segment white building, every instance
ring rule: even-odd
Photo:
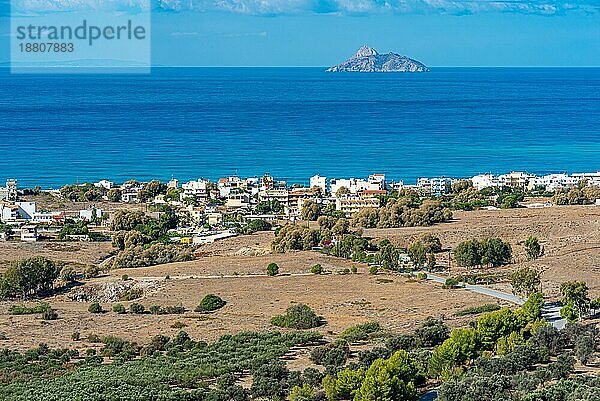
[[[370,176],[368,180],[351,178],[347,179],[340,179],[332,178],[330,181],[330,190],[332,195],[336,196],[337,191],[342,187],[347,188],[351,194],[356,194],[359,192],[367,190],[381,190],[385,189],[385,176],[380,174],[377,174]]]
[[[379,189],[381,190],[386,189],[387,186],[385,174],[373,174],[368,177],[368,181],[370,185],[375,185],[379,187],[377,188],[369,188],[372,189]]]
[[[89,222],[93,221],[93,220],[102,218],[103,214],[103,213],[102,209],[98,208],[91,208],[93,209],[83,210],[79,210],[79,217],[81,220],[85,220]]]
[[[175,190],[179,188],[179,182],[176,178],[172,178],[167,184],[167,189],[170,190]]]
[[[343,211],[348,217],[355,213],[363,209],[368,208],[376,208],[380,207],[380,203],[379,199],[375,198],[348,197],[336,198],[336,210]]]
[[[4,187],[0,187],[0,201],[16,201],[17,199],[17,180],[12,179],[8,179],[6,182],[6,186]]]
[[[115,185],[113,182],[106,180],[101,180],[98,182],[94,183],[94,186],[106,189],[107,190],[109,190],[115,187]]]
[[[35,225],[26,225],[22,227],[21,228],[21,236],[20,234],[21,241],[28,242],[36,242],[38,238],[37,226]]]
[[[502,186],[512,187],[517,188],[526,189],[530,181],[536,178],[536,176],[532,174],[528,174],[523,172],[512,172],[505,174],[501,175],[498,177]]]
[[[492,174],[484,174],[480,175],[476,175],[470,179],[472,181],[474,189],[480,190],[491,187],[498,187],[502,186],[500,179],[496,176]]]
[[[436,177],[432,178],[419,178],[417,182],[417,187],[420,193],[424,196],[440,196],[449,193],[451,188],[452,183],[452,179],[444,177]]]
[[[185,198],[191,197],[195,197],[203,199],[207,199],[209,194],[208,195],[209,189],[209,181],[205,179],[201,178],[196,181],[190,181],[186,183],[182,184],[183,194],[182,192],[182,197]]]
[[[543,176],[534,178],[529,181],[528,189],[533,189],[536,187],[543,187],[549,191],[554,191],[560,188],[569,188],[577,186],[580,180],[574,177],[567,174],[551,174]]]
[[[572,174],[572,177],[577,180],[578,184],[581,181],[587,181],[588,185],[599,186],[600,186],[600,171],[593,173],[578,173]]]
[[[317,174],[317,175],[314,176],[310,178],[310,188],[317,187],[321,189],[322,196],[323,194],[324,196],[327,192],[327,178],[321,176]]]
[[[261,190],[258,194],[258,202],[266,202],[274,200],[277,200],[282,206],[287,207],[289,204],[289,200],[290,192],[286,189],[272,189],[268,190]]]
[[[25,222],[49,224],[57,221],[64,220],[64,213],[60,212],[41,212],[37,211],[37,205],[33,202],[17,202],[7,203],[0,203],[0,222],[5,223],[16,223]]]
[[[121,201],[125,203],[136,202],[138,201],[138,195],[141,189],[139,186],[129,186],[125,187],[121,187]]]

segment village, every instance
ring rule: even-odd
[[[108,228],[115,212],[120,206],[141,209],[154,218],[159,218],[163,205],[173,209],[187,225],[172,232],[171,241],[186,244],[201,245],[236,235],[236,225],[258,220],[269,222],[294,222],[303,220],[302,209],[307,201],[316,204],[319,208],[334,211],[338,216],[349,217],[366,208],[379,208],[384,198],[400,191],[412,191],[422,198],[439,198],[451,193],[453,183],[468,182],[478,191],[494,188],[509,188],[522,193],[529,192],[552,194],[559,190],[567,190],[584,184],[593,187],[600,187],[600,173],[553,174],[541,176],[520,172],[511,172],[503,175],[484,174],[462,179],[442,177],[419,178],[415,184],[407,184],[402,181],[388,181],[385,174],[373,174],[366,178],[330,178],[318,175],[310,177],[308,187],[297,184],[290,185],[285,181],[279,180],[267,173],[261,177],[242,178],[235,175],[218,179],[217,183],[204,178],[181,183],[175,178],[165,184],[157,180],[142,182],[132,180],[119,184],[106,180],[63,187],[59,190],[17,189],[17,179],[8,179],[4,187],[0,187],[0,240],[19,239],[25,242],[59,238],[62,228],[66,222],[84,222],[91,230],[85,233],[69,232],[60,239],[88,241],[94,238],[108,238]],[[70,210],[45,210],[28,196],[39,193],[73,202]],[[527,203],[525,207],[542,207],[552,205],[548,202]],[[104,211],[101,206],[107,202],[116,206]],[[600,199],[592,199],[599,206]]]

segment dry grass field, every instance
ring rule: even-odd
[[[7,312],[11,302],[0,302],[0,332],[8,336],[1,346],[25,349],[44,341],[53,347],[70,347],[84,349],[93,345],[84,339],[90,334],[119,336],[142,343],[159,333],[173,335],[181,329],[172,327],[175,322],[184,323],[184,329],[194,338],[212,340],[223,334],[247,330],[272,330],[269,319],[295,303],[307,303],[327,322],[320,330],[327,335],[338,333],[352,324],[377,320],[388,330],[398,332],[410,331],[427,316],[444,317],[450,326],[465,325],[470,318],[453,316],[456,312],[467,307],[497,302],[496,300],[461,290],[445,290],[435,283],[413,281],[396,274],[368,275],[366,266],[312,252],[295,252],[284,254],[270,254],[270,244],[274,233],[268,232],[228,239],[201,248],[201,256],[195,261],[135,269],[116,270],[96,279],[86,281],[84,287],[110,282],[120,283],[122,274],[126,274],[136,282],[155,282],[138,302],[146,306],[183,306],[189,311],[182,315],[119,315],[111,311],[112,303],[102,303],[107,313],[94,315],[87,311],[89,303],[72,301],[68,292],[46,300],[59,312],[59,320],[43,322],[38,315],[10,316]],[[493,236],[502,237],[513,245],[516,263],[504,269],[509,270],[525,265],[537,267],[544,270],[544,290],[556,295],[559,283],[577,278],[588,282],[594,296],[600,295],[600,208],[591,206],[466,212],[456,212],[454,222],[427,228],[376,229],[364,231],[366,235],[377,240],[388,238],[396,244],[405,246],[417,236],[426,232],[439,236],[445,247],[449,248],[466,239]],[[74,243],[61,244],[49,243],[25,244],[12,242],[0,244],[0,262],[35,255],[43,255],[58,260],[98,263],[111,252],[110,244]],[[223,308],[211,315],[192,312],[203,296],[210,293],[218,294],[229,303]],[[529,235],[537,235],[546,249],[545,256],[532,262],[526,260],[521,242]],[[278,262],[282,276],[265,277],[265,269],[269,262]],[[315,263],[319,263],[330,273],[319,276],[307,274]],[[340,274],[336,272],[357,265],[359,274]],[[72,332],[81,332],[82,341],[72,342]]]
[[[454,222],[430,227],[417,227],[413,228],[365,230],[365,235],[377,239],[387,238],[397,245],[406,246],[416,237],[423,233],[430,233],[441,238],[444,248],[450,248],[462,241],[473,238],[500,237],[512,244],[515,263],[503,269],[512,270],[525,265],[541,269],[544,289],[547,294],[557,296],[560,283],[570,280],[581,280],[587,282],[593,296],[600,296],[600,229],[600,206],[563,206],[536,209],[484,210],[469,212],[454,212]],[[545,249],[545,255],[534,261],[527,261],[523,243],[529,235],[536,235]]]

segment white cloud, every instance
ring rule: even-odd
[[[226,11],[238,13],[270,15],[307,13],[322,13],[363,14],[389,12],[402,13],[433,13],[466,14],[486,12],[508,12],[549,15],[556,15],[571,11],[596,12],[600,11],[600,0],[501,0],[158,0],[158,7],[168,10]]]
[[[77,10],[129,11],[145,10],[150,1],[153,9],[178,12],[192,10],[201,12],[212,11],[261,15],[269,15],[315,13],[359,14],[382,13],[424,13],[469,14],[487,12],[507,12],[546,15],[558,15],[573,11],[592,13],[600,11],[600,0],[429,0],[12,0],[14,9],[19,12],[43,12]]]

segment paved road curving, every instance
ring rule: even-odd
[[[526,299],[521,298],[513,294],[508,293],[492,289],[479,285],[464,284],[464,289],[470,291],[513,303],[518,305],[522,305],[525,303]],[[554,303],[546,303],[542,310],[542,316],[555,327],[560,330],[566,325],[566,320],[560,316],[560,304]],[[427,279],[439,283],[445,283],[446,278],[432,273],[427,273]]]

